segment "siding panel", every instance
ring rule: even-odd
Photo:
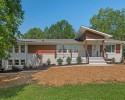
[[[38,52],[45,53],[55,53],[56,47],[55,45],[28,45],[28,53],[34,53]]]

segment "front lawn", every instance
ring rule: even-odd
[[[59,87],[51,86],[43,86],[35,84],[36,85],[23,85],[7,88],[0,89],[0,100],[124,100],[125,98],[125,83],[111,83],[107,84],[94,84],[76,85],[67,85]]]

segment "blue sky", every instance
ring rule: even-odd
[[[90,26],[89,19],[94,15],[92,14],[97,14],[100,8],[105,8],[109,7],[115,9],[120,9],[125,8],[125,0],[22,0],[22,2],[23,10],[25,11],[24,20],[22,24],[19,28],[22,34],[23,33],[27,32],[30,28],[37,27],[42,29],[43,30],[47,25],[48,27],[50,26],[58,21],[62,20],[63,19],[67,20],[73,27],[77,32],[79,28],[82,25],[89,27]]]

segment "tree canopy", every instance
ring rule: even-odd
[[[93,15],[91,19],[90,20],[91,28],[92,28],[96,30],[104,32],[108,34],[113,35],[113,37],[114,39],[125,40],[125,9],[119,10],[113,10],[112,8],[108,8],[104,9],[101,8],[98,13],[98,14]]]
[[[52,39],[70,39],[74,38],[75,34],[75,30],[73,29],[72,25],[71,25],[67,22],[69,21],[64,20],[60,21],[55,24],[51,25],[49,29],[46,28],[45,31],[46,29],[45,33],[47,38]]]
[[[57,24],[53,24],[49,27],[46,27],[43,32],[40,28],[33,28],[31,29],[22,36],[22,38],[33,39],[33,38],[36,39],[41,39],[39,38],[44,39],[70,39],[74,38],[75,34],[75,32],[72,26],[73,25],[71,25],[67,22],[69,21],[63,20],[56,23]]]
[[[11,50],[13,45],[16,41],[15,35],[16,36],[20,34],[20,33],[18,29],[19,25],[21,25],[23,18],[24,12],[22,10],[21,1],[19,0],[0,0],[0,59],[6,58],[8,54],[7,55],[7,51],[9,51],[11,47]]]
[[[23,35],[22,38],[27,39],[38,39],[45,38],[44,33],[40,28],[39,28],[33,27],[35,28],[32,28]]]

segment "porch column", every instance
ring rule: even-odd
[[[88,61],[87,63],[89,64],[89,59],[88,50],[88,42],[89,41],[85,40],[85,50],[86,58]]]
[[[102,42],[102,57],[104,57],[104,39]]]

